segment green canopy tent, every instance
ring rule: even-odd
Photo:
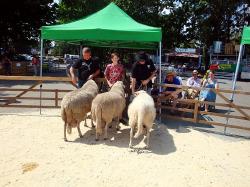
[[[234,98],[235,91],[237,78],[238,76],[240,65],[243,53],[243,46],[247,44],[250,44],[250,27],[244,27],[243,31],[242,36],[239,52],[237,62],[236,69],[234,75],[233,83],[232,87],[232,91],[233,91],[231,96],[230,101],[233,102]],[[230,106],[228,111],[228,115],[229,114],[231,110],[231,106]],[[224,128],[224,134],[226,131],[226,125]],[[227,123],[225,124],[228,124],[228,119],[227,117]]]
[[[250,27],[244,27],[243,31],[242,36],[240,47],[239,53],[238,56],[236,68],[233,82],[232,90],[234,91],[236,86],[236,83],[238,75],[240,64],[242,58],[243,52],[243,46],[247,44],[250,44]],[[234,94],[234,92],[231,97],[231,100],[233,100]]]
[[[162,35],[161,28],[153,27],[142,24],[137,22],[129,16],[126,13],[113,3],[111,3],[101,10],[91,15],[79,20],[70,23],[57,25],[47,26],[43,26],[41,29],[41,59],[42,59],[43,41],[46,40],[63,41],[73,43],[83,44],[86,46],[109,47],[118,48],[124,48],[147,49],[157,49],[159,46],[159,56],[161,56],[161,39]],[[159,58],[160,74],[161,79],[161,58]],[[42,65],[41,67],[40,72],[42,77]]]

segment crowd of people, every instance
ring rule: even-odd
[[[141,52],[132,67],[130,80],[131,80],[130,88],[132,95],[136,94],[136,91],[140,90],[144,90],[153,95],[162,95],[168,97],[172,102],[173,107],[176,107],[177,99],[182,98],[193,99],[197,98],[202,101],[215,102],[216,98],[216,93],[211,90],[211,88],[218,89],[218,82],[215,78],[213,71],[207,71],[207,72],[203,79],[198,78],[198,70],[193,70],[192,77],[188,78],[185,85],[189,88],[184,91],[177,87],[183,85],[183,81],[181,77],[177,75],[177,74],[174,68],[169,68],[164,79],[164,83],[168,85],[175,85],[172,87],[169,86],[160,91],[156,86],[153,86],[157,75],[157,70],[153,63],[145,53]],[[83,58],[74,62],[70,68],[70,75],[74,84],[78,84],[77,85],[80,89],[87,80],[96,78],[100,76],[101,72],[100,65],[96,59],[92,57],[92,54],[90,48],[84,47],[82,53]],[[112,53],[110,56],[110,63],[108,63],[104,72],[104,76],[110,89],[114,83],[118,81],[123,81],[126,75],[126,71],[122,64],[118,53]],[[209,104],[204,104],[204,110],[207,111],[209,110]]]
[[[169,96],[169,99],[171,99],[174,107],[176,106],[176,99],[180,98],[189,99],[198,99],[201,101],[215,102],[216,98],[216,93],[211,89],[218,89],[219,87],[218,82],[215,78],[214,72],[208,70],[202,80],[198,76],[198,72],[197,70],[193,70],[192,75],[192,77],[188,78],[186,82],[187,90],[186,88],[184,92],[182,92],[180,88],[178,93],[178,88],[174,87],[167,87],[163,92],[164,96]],[[175,86],[183,85],[182,80],[180,77],[176,76],[176,74],[175,70],[171,70],[167,72],[165,82],[163,83],[177,85]],[[205,103],[202,108],[203,110],[203,107],[206,112],[208,111],[210,106],[206,103]]]

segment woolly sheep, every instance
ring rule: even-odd
[[[70,133],[71,135],[72,128],[77,127],[78,132],[80,137],[82,137],[82,135],[80,129],[80,122],[86,119],[87,115],[87,113],[91,111],[91,105],[93,100],[98,93],[98,87],[96,83],[92,80],[88,80],[83,86],[82,88],[73,91],[68,93],[64,96],[62,101],[61,104],[61,116],[64,122],[64,140],[67,141],[66,132],[66,128],[69,135]]]
[[[104,134],[104,140],[108,139],[107,138],[107,130],[109,126],[113,119],[117,119],[118,121],[118,122],[116,127],[118,131],[119,119],[122,117],[122,113],[125,107],[125,99],[124,86],[122,82],[118,80],[112,87],[109,92],[102,93],[97,95],[95,99],[93,100],[92,105],[91,112],[93,121],[96,122],[96,141],[99,140],[99,137],[102,133],[104,128],[105,129]]]
[[[149,148],[149,144],[150,130],[151,129],[153,125],[153,121],[155,120],[156,114],[156,110],[154,104],[153,98],[144,91],[138,91],[137,93],[136,91],[136,96],[131,103],[128,108],[129,126],[131,127],[130,134],[130,140],[129,145],[130,149],[132,146],[132,142],[134,131],[137,124],[137,132],[134,136],[134,138],[138,138],[141,134],[145,133],[146,137],[147,137],[146,148]]]

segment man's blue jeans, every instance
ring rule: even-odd
[[[87,81],[81,80],[79,78],[78,83],[78,88],[81,88],[86,82]]]

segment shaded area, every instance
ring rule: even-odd
[[[147,152],[161,155],[165,155],[176,151],[176,148],[171,134],[169,134],[167,127],[162,125],[161,126],[155,125],[154,126],[152,132],[151,130],[150,139],[150,146],[149,150],[147,150],[140,148],[132,148],[131,151],[134,152],[134,151],[138,153],[147,153]],[[130,133],[130,129],[128,128],[121,129],[121,130],[116,132],[115,128],[108,129],[108,140],[103,140],[103,139],[102,135],[99,141],[95,141],[95,129],[90,129],[86,131],[83,135],[83,138],[78,138],[74,141],[70,141],[69,143],[81,143],[89,145],[94,145],[103,144],[109,146],[114,146],[124,148],[128,148],[129,142]],[[144,137],[142,136],[137,139],[134,139],[134,145],[138,144],[142,141],[144,141]],[[81,126],[83,127],[81,128],[87,128],[85,127]]]

